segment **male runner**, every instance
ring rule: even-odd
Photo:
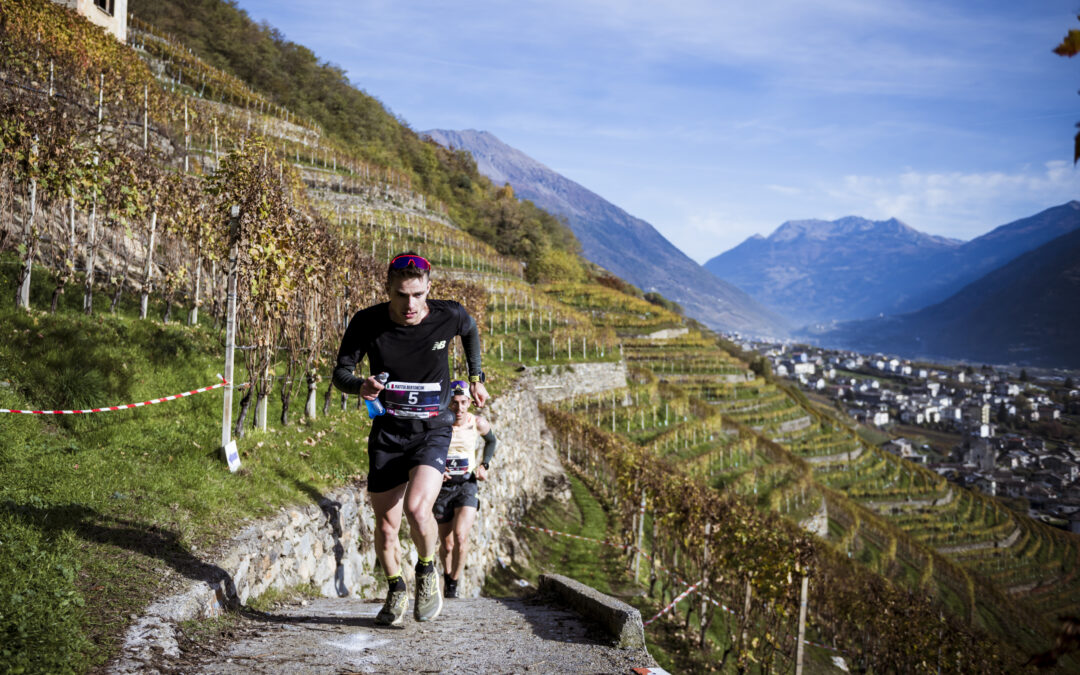
[[[477,481],[487,480],[490,463],[495,451],[497,440],[489,422],[484,418],[467,412],[471,401],[465,382],[455,381],[452,385],[453,394],[449,408],[455,415],[443,484],[434,506],[434,514],[438,524],[444,575],[444,598],[457,598],[457,582],[464,570],[469,543],[469,536],[479,508]],[[479,438],[483,438],[485,443],[483,459],[477,464],[476,453]]]
[[[417,621],[431,621],[441,612],[442,600],[434,563],[439,532],[431,510],[441,485],[454,415],[447,409],[450,396],[447,350],[456,336],[461,336],[468,367],[471,394],[481,408],[488,398],[482,370],[479,334],[475,321],[457,301],[429,300],[431,264],[413,251],[395,256],[388,265],[386,287],[389,301],[358,311],[348,325],[340,347],[332,382],[342,391],[370,400],[381,399],[387,414],[375,418],[370,431],[368,489],[376,520],[375,537],[376,556],[388,578],[387,600],[375,620],[378,625],[402,626],[408,603],[408,590],[401,574],[398,535],[403,509],[418,553],[414,615]],[[366,353],[373,373],[367,378],[356,377],[353,372]],[[384,372],[390,375],[385,387],[373,375]]]

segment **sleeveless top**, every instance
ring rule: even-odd
[[[447,471],[451,477],[462,477],[475,471],[477,465],[476,452],[480,435],[476,425],[476,416],[468,412],[464,426],[452,426],[452,436],[449,447],[446,463]]]

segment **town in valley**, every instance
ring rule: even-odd
[[[735,338],[741,348],[766,360],[774,377],[794,383],[812,403],[853,427],[863,439],[907,460],[921,464],[957,484],[975,488],[1052,525],[1080,533],[1080,374],[988,365],[944,365],[883,355]]]

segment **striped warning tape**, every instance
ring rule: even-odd
[[[520,522],[507,519],[502,519],[508,524],[515,527],[519,527],[548,534],[554,536],[560,536],[604,545],[627,550],[631,550],[635,548],[633,545],[616,543],[559,531],[555,530],[528,525]]]
[[[696,590],[696,588],[705,580],[702,580],[689,587],[682,593],[674,599],[668,605],[655,615],[643,623],[643,626],[647,626],[674,608],[677,604],[679,602]]]
[[[141,407],[179,399],[226,386],[230,384],[222,378],[220,383],[177,394],[146,401],[122,405],[76,410],[21,410],[0,408],[0,413],[46,415],[85,414],[120,410]],[[246,383],[238,386],[244,387]]]

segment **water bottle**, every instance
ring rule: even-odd
[[[378,398],[371,400],[364,399],[366,407],[368,412],[369,418],[374,418],[385,414],[386,412],[385,408]],[[388,379],[389,375],[387,372],[382,372],[377,375],[376,378],[381,384],[385,385]]]

